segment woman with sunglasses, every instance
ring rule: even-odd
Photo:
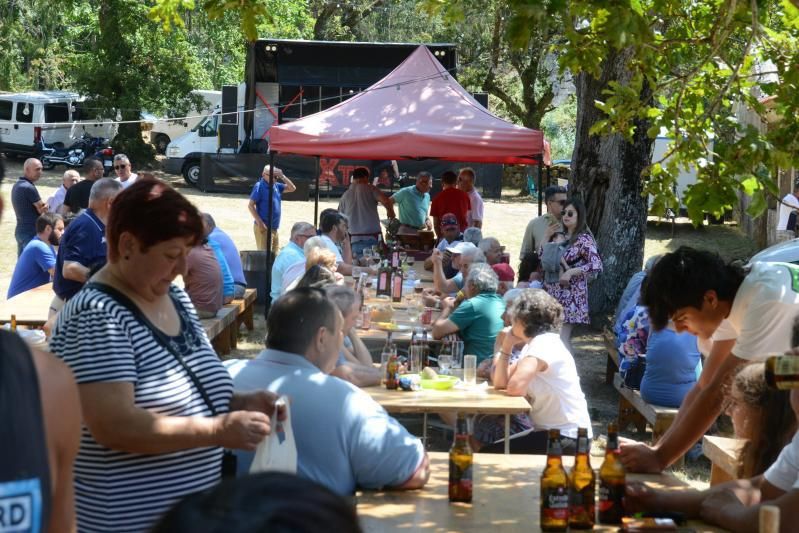
[[[563,208],[562,222],[567,238],[567,245],[562,258],[568,268],[562,273],[558,282],[544,282],[544,289],[560,303],[564,310],[564,321],[561,331],[561,339],[568,349],[573,352],[570,341],[573,329],[576,324],[589,324],[588,291],[588,278],[602,272],[603,267],[596,243],[586,224],[586,212],[584,204],[578,199],[573,198],[566,201]],[[549,230],[545,242],[548,242],[552,232]]]

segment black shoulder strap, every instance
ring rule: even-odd
[[[131,299],[115,288],[103,283],[95,282],[88,282],[85,287],[97,290],[104,293],[117,301],[117,303],[130,311],[138,321],[150,330],[156,340],[179,362],[201,396],[204,402],[210,410],[214,417],[218,414],[216,408],[205,390],[196,374],[190,368],[181,354],[176,351],[164,333],[151,322]]]

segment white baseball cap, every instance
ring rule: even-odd
[[[468,250],[477,248],[472,242],[462,241],[446,248],[446,250],[454,254],[461,254]]]

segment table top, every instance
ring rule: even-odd
[[[378,532],[398,530],[411,531],[421,529],[438,532],[539,531],[539,486],[540,476],[547,459],[541,455],[523,455],[475,454],[473,470],[474,487],[472,504],[448,503],[448,454],[444,452],[430,452],[431,476],[425,489],[414,491],[362,491],[357,494],[357,510],[364,532]],[[691,488],[670,474],[649,475],[629,474],[627,479],[641,481],[655,487],[666,487],[682,490]],[[696,532],[718,532],[723,530],[692,521],[687,525]],[[596,526],[595,531],[616,531],[618,527]],[[573,457],[564,457],[564,464],[568,469],[573,463]],[[595,470],[601,463],[601,457],[591,457]]]
[[[476,388],[472,390],[453,389],[447,390],[435,390],[423,389],[419,391],[388,390],[383,386],[373,386],[362,389],[390,413],[455,413],[460,412],[468,414],[492,414],[496,415],[529,413],[530,405],[526,398],[509,396],[503,391],[497,390],[490,386],[484,389]]]
[[[406,343],[410,342],[412,335],[412,327],[423,327],[419,321],[411,321],[407,312],[407,303],[404,301],[396,303],[392,302],[391,304],[393,311],[393,319],[395,323],[401,326],[409,326],[409,328],[403,331],[392,331],[392,341],[398,343]],[[361,329],[357,330],[359,338],[368,343],[368,341],[385,343],[387,336],[387,331],[380,329],[376,326],[376,321],[373,320],[371,328],[367,330]],[[387,302],[371,298],[366,301],[366,305],[385,305]],[[434,310],[432,318],[433,322],[441,312],[438,310]],[[430,333],[430,326],[425,326],[428,330],[428,337],[432,342],[432,336]]]
[[[5,323],[10,322],[12,314],[16,315],[18,325],[41,327],[45,324],[48,318],[49,309],[54,295],[51,282],[47,284],[28,290],[0,303],[0,323]]]

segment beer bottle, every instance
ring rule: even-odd
[[[386,366],[386,375],[385,380],[386,388],[390,390],[397,390],[399,383],[399,362],[396,352],[389,356]]]
[[[473,453],[469,443],[469,433],[466,419],[462,413],[457,415],[456,429],[453,444],[449,452],[449,502],[472,502],[473,484]]]
[[[617,425],[611,422],[608,427],[608,437],[605,458],[599,470],[599,487],[598,520],[599,524],[621,524],[624,513],[623,503],[626,481],[625,470],[619,459],[619,446]]]
[[[10,331],[15,332],[17,331],[17,322],[16,315],[12,313],[10,321]]]
[[[765,364],[765,379],[767,384],[772,388],[782,390],[787,390],[795,388],[799,388],[799,356],[793,355],[775,355],[767,358]]]
[[[540,484],[540,527],[542,531],[566,531],[569,523],[569,483],[567,474],[562,463],[562,450],[560,438],[560,431],[556,429],[550,429],[548,439],[547,464],[542,474]]]
[[[577,445],[574,465],[569,474],[569,529],[592,529],[595,521],[595,476],[590,464],[590,443],[587,428],[578,428]]]

